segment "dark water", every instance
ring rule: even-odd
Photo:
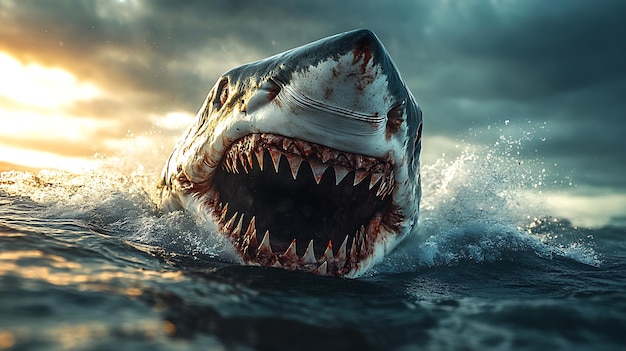
[[[122,175],[105,169],[82,175],[43,171],[38,174],[11,172],[0,173],[0,349],[19,350],[404,350],[430,349],[435,350],[621,350],[626,344],[626,228],[585,229],[576,227],[563,219],[535,216],[540,210],[541,196],[530,196],[519,187],[519,170],[502,164],[495,170],[487,156],[478,161],[467,153],[454,162],[424,167],[425,192],[419,229],[415,237],[366,276],[356,280],[328,278],[276,269],[240,266],[227,245],[211,229],[181,213],[162,214],[155,208],[152,177]]]

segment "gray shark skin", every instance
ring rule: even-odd
[[[215,224],[219,233],[228,237],[245,264],[278,267],[324,275],[354,278],[360,276],[378,262],[412,232],[417,222],[421,192],[419,174],[422,122],[421,110],[402,80],[394,64],[379,39],[369,30],[361,29],[331,36],[262,60],[234,68],[222,75],[209,93],[195,120],[176,145],[164,168],[160,185],[161,205],[165,211],[186,209],[199,219]]]

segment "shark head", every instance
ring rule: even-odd
[[[228,237],[245,264],[279,267],[331,276],[358,277],[378,262],[409,234],[417,223],[420,194],[419,156],[421,145],[422,118],[421,111],[379,39],[370,30],[357,30],[325,38],[256,62],[237,67],[223,74],[209,93],[194,122],[180,139],[165,166],[160,186],[162,207],[167,210],[185,209],[204,219],[215,223],[220,234]]]

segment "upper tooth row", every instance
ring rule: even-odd
[[[382,179],[376,195],[384,198],[393,188],[394,177],[392,169],[386,177],[382,172],[369,172],[356,169],[354,177],[353,186],[360,184],[369,175],[371,175],[369,185],[370,190]],[[252,152],[240,152],[236,154],[231,150],[223,163],[223,168],[232,173],[239,173],[239,166],[241,165],[246,173],[253,167],[253,159]],[[308,161],[310,167],[316,183],[319,184],[325,172],[329,167],[333,167],[335,175],[335,184],[338,185],[346,176],[351,171],[347,168],[340,165],[331,165],[314,161]],[[292,176],[295,181],[301,165],[304,160],[302,157],[292,154],[284,154],[276,148],[271,147],[268,149],[275,171],[278,172],[281,157],[284,156],[288,161]],[[254,153],[261,170],[263,170],[263,161],[264,151],[261,150]]]

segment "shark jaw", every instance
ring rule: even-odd
[[[214,86],[199,113],[196,123],[190,127],[175,148],[164,169],[161,186],[162,206],[166,209],[185,209],[217,224],[219,232],[229,238],[238,253],[246,264],[268,266],[332,276],[355,277],[362,275],[410,233],[417,220],[419,200],[419,154],[421,134],[421,112],[377,38],[366,29],[337,35],[227,72]]]

